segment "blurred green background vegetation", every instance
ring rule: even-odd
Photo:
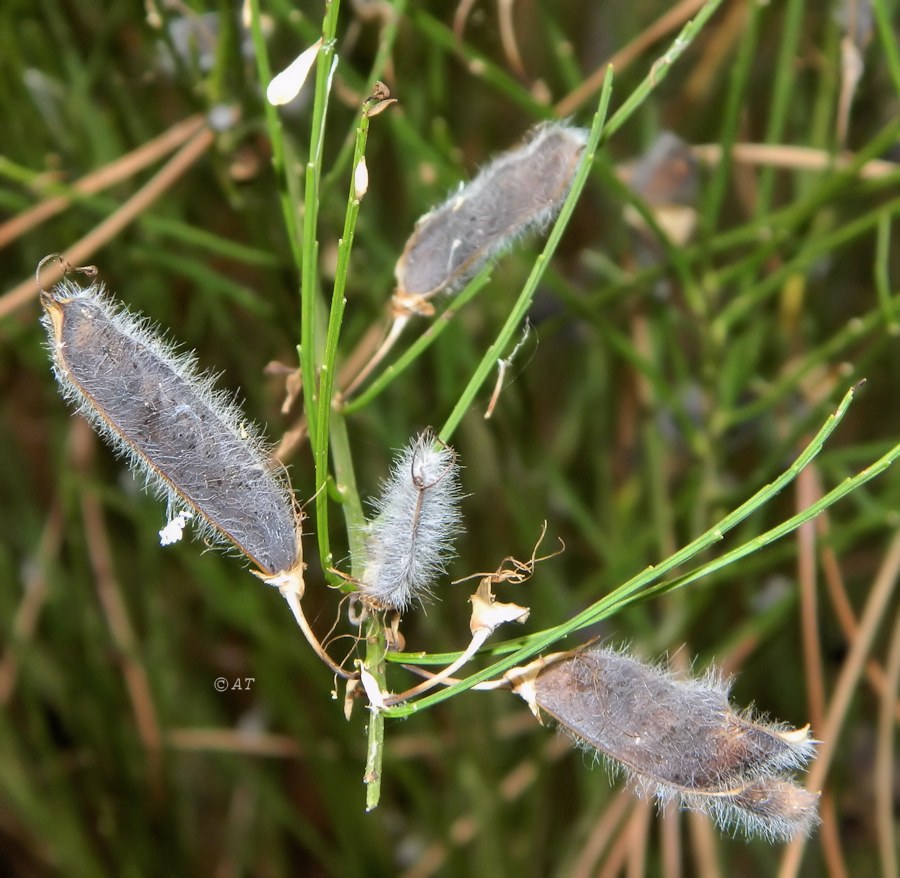
[[[285,377],[263,369],[272,360],[294,369],[299,338],[299,277],[285,229],[254,52],[234,4],[8,2],[0,9],[0,237],[5,295],[0,296],[0,873],[12,875],[620,875],[775,875],[784,849],[724,836],[692,816],[657,816],[504,692],[467,693],[404,721],[388,721],[381,807],[364,813],[365,709],[346,721],[330,675],[303,641],[279,595],[242,570],[242,561],[191,542],[159,548],[164,511],[59,399],[45,349],[32,273],[42,256],[78,245],[117,297],[164,327],[235,391],[274,443],[298,423],[299,407],[282,414]],[[532,326],[489,421],[487,386],[453,438],[464,468],[466,530],[452,576],[494,569],[507,554],[527,559],[544,520],[567,551],[540,565],[532,581],[499,597],[532,607],[529,631],[556,625],[705,530],[785,469],[853,383],[868,380],[824,452],[792,487],[737,528],[722,551],[779,523],[891,449],[900,433],[900,250],[896,233],[900,78],[896,3],[728,1],[601,154],[530,314]],[[613,110],[639,85],[701,3],[521,0],[456,4],[392,2],[342,3],[319,203],[320,274],[327,295],[346,209],[352,139],[360,107],[377,77],[399,102],[371,121],[367,154],[370,184],[361,206],[348,284],[342,355],[384,322],[396,261],[418,217],[541,119],[561,115],[588,126],[599,94],[594,75],[616,58]],[[896,468],[846,498],[809,527],[686,589],[630,608],[569,644],[597,635],[699,671],[714,662],[737,674],[733,699],[816,734],[830,709],[842,718],[825,786],[824,823],[805,851],[800,874],[872,874],[888,865],[897,776],[887,775],[897,714],[896,596],[864,647],[870,662],[841,708],[834,701],[875,585],[897,581],[900,477]],[[487,286],[411,369],[347,422],[362,496],[376,494],[393,452],[427,424],[442,424],[520,289],[542,244],[530,239],[499,261]],[[680,169],[697,181],[672,198],[629,195],[624,169],[668,129],[697,149]],[[408,649],[449,653],[468,642],[468,586],[441,585],[438,602],[403,623]],[[319,35],[323,5],[263,4],[270,62],[277,71]],[[171,151],[86,193],[71,187],[89,173],[113,174],[120,160],[196,114],[179,172],[153,182]],[[324,635],[339,611],[308,538],[307,615]],[[306,162],[312,88],[279,114],[292,163]],[[287,460],[298,497],[310,498],[314,478],[306,444]],[[659,236],[667,199],[696,227],[680,244]],[[27,210],[58,194],[70,199],[64,209],[29,223]],[[332,514],[337,561],[348,544]],[[738,145],[770,145],[753,163]],[[846,150],[860,161],[845,171],[833,160]]]

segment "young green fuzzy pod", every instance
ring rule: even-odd
[[[362,598],[377,608],[404,611],[417,602],[421,604],[430,596],[432,583],[445,569],[454,551],[454,541],[461,529],[459,465],[454,450],[438,441],[431,430],[426,430],[397,456],[381,495],[375,503],[375,516],[367,528],[368,561],[361,586]]]
[[[771,841],[785,841],[808,833],[817,821],[817,798],[781,775],[807,763],[815,748],[807,729],[797,730],[758,722],[731,709],[726,684],[713,674],[701,679],[683,679],[624,654],[606,648],[588,648],[542,668],[534,682],[534,701],[577,739],[609,759],[614,766],[623,768],[636,791],[664,802],[674,799],[683,807],[708,813],[720,825],[763,836]]]
[[[558,123],[545,123],[534,128],[525,143],[493,160],[468,184],[461,188],[444,203],[420,219],[396,267],[398,294],[410,298],[426,299],[444,290],[451,290],[463,284],[487,259],[501,251],[527,230],[544,228],[558,212],[572,184],[577,163],[587,141],[588,131]]]
[[[43,324],[47,331],[54,372],[64,394],[118,454],[122,454],[168,504],[170,523],[161,533],[163,544],[176,540],[189,517],[198,519],[204,536],[227,538],[267,576],[295,569],[300,564],[299,521],[287,483],[270,465],[263,445],[230,397],[214,389],[212,376],[199,374],[193,356],[179,354],[143,321],[112,301],[99,283],[83,288],[66,278],[49,292],[42,291]]]

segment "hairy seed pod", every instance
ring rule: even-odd
[[[813,756],[814,745],[807,730],[765,724],[731,709],[726,683],[713,674],[701,679],[683,679],[617,651],[596,647],[579,651],[542,669],[534,682],[535,702],[582,743],[598,751],[615,766],[623,768],[637,791],[667,801],[673,798],[684,807],[709,813],[720,825],[736,827],[772,840],[785,840],[808,833],[816,821],[817,798],[780,775],[803,765]]]
[[[588,131],[559,123],[544,123],[534,129],[524,144],[494,159],[468,184],[461,188],[444,203],[420,219],[396,267],[398,294],[426,299],[440,292],[460,286],[489,258],[503,250],[529,229],[543,229],[558,212],[571,186],[578,160],[587,141]]]
[[[380,497],[375,502],[375,516],[366,529],[368,560],[361,589],[364,599],[379,608],[406,611],[414,602],[422,603],[430,596],[432,583],[442,573],[453,554],[453,543],[461,528],[459,467],[454,450],[439,443],[431,430],[426,430],[397,456]]]
[[[198,373],[193,356],[179,354],[141,319],[113,302],[99,283],[83,288],[66,278],[49,292],[42,292],[43,317],[56,377],[64,394],[118,454],[122,454],[169,505],[170,525],[160,533],[164,542],[176,540],[189,517],[197,517],[206,536],[226,538],[258,566],[262,573],[270,575],[293,569],[299,562],[299,527],[289,486],[269,462],[263,444],[231,398],[213,387],[213,377]]]

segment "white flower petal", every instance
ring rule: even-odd
[[[322,45],[321,38],[303,52],[286,68],[272,79],[267,88],[266,96],[269,103],[275,106],[283,105],[291,101],[298,95],[310,72]]]

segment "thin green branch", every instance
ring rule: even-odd
[[[328,477],[328,448],[339,340],[346,302],[345,294],[349,265],[362,194],[357,191],[356,169],[365,168],[365,153],[369,124],[367,112],[369,105],[367,101],[361,110],[357,129],[351,177],[343,233],[338,243],[338,255],[322,363],[318,373],[317,412],[315,420],[316,437],[313,443],[317,460],[316,473],[316,517],[320,556],[325,569],[333,565],[329,541],[328,512],[328,496],[325,488]],[[346,463],[352,467],[352,461]]]
[[[656,88],[666,77],[674,64],[702,30],[721,4],[723,0],[712,0],[700,10],[697,16],[685,25],[666,53],[656,60],[648,74],[642,82],[629,96],[623,104],[611,117],[604,130],[604,141],[608,139],[625,124]]]
[[[490,279],[492,265],[487,265],[464,287],[461,292],[455,295],[452,302],[441,314],[434,318],[430,324],[396,361],[387,366],[365,390],[345,404],[341,410],[346,414],[353,413],[367,406],[377,397],[431,346],[445,330],[462,307],[477,296],[486,286]]]
[[[579,163],[571,189],[554,224],[542,253],[538,257],[519,296],[496,339],[485,354],[438,435],[442,441],[448,442],[471,405],[476,395],[506,350],[526,315],[545,270],[561,239],[579,197],[587,181],[600,140],[612,89],[613,76],[611,70],[604,83],[599,103],[584,151]]]
[[[327,0],[322,29],[322,47],[317,58],[317,64],[308,161],[306,165],[304,209],[302,234],[300,360],[305,391],[304,400],[316,472],[316,485],[324,484],[327,471],[327,445],[318,444],[320,434],[317,426],[318,408],[318,370],[321,364],[319,312],[322,306],[319,295],[318,272],[318,214],[320,198],[319,185],[321,172],[325,125],[330,89],[337,61],[335,50],[335,37],[340,0]]]
[[[837,409],[827,420],[791,466],[774,481],[760,489],[749,499],[696,539],[658,564],[650,567],[563,624],[531,636],[523,646],[499,661],[438,693],[426,697],[412,704],[398,706],[384,711],[389,716],[404,716],[433,705],[500,674],[539,653],[569,634],[595,623],[647,593],[651,586],[667,574],[723,539],[726,533],[777,495],[816,457],[829,437],[843,418],[853,399],[857,387],[853,387],[845,395]],[[819,502],[816,506],[817,513],[886,469],[900,453],[899,445],[878,461],[827,495],[828,503]],[[782,526],[774,531],[776,539],[787,532]]]

